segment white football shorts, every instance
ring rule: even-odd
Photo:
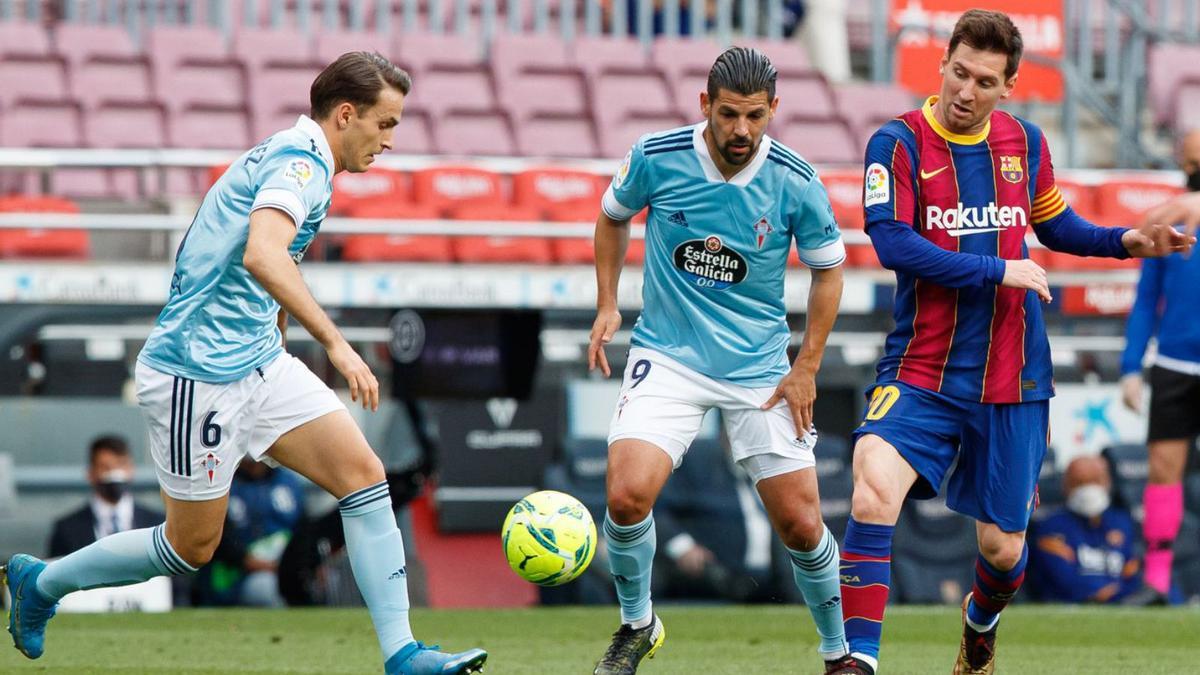
[[[135,370],[136,398],[150,431],[150,447],[160,486],[172,498],[188,501],[201,501],[219,498],[228,492],[237,465],[246,454],[256,460],[274,463],[264,455],[279,437],[302,424],[345,407],[333,392],[297,358],[285,353],[239,381],[210,384],[162,373],[138,361]]]
[[[713,407],[721,410],[733,458],[755,482],[774,476],[815,466],[814,447],[817,435],[811,432],[799,439],[790,409],[783,399],[769,411],[759,409],[775,391],[775,387],[751,388],[716,380],[693,370],[655,350],[639,347],[631,347],[622,386],[610,428],[608,444],[623,439],[639,439],[654,444],[669,455],[675,467],[679,467],[687,450],[699,432],[704,415]]]

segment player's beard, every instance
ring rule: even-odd
[[[756,153],[758,146],[749,138],[731,138],[730,140],[719,146],[719,151],[725,161],[731,165],[740,165],[748,162]],[[739,157],[731,152],[732,147],[744,144],[748,149],[744,156]]]

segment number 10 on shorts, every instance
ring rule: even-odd
[[[884,417],[896,402],[900,395],[899,389],[894,385],[887,385],[885,386],[877,386],[872,392],[865,417],[869,421],[875,421]]]

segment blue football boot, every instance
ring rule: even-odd
[[[38,659],[44,652],[44,635],[46,624],[55,614],[57,603],[44,596],[37,588],[36,581],[46,566],[45,562],[27,554],[16,554],[0,569],[0,580],[6,579],[12,602],[9,612],[8,630],[12,636],[15,647],[29,659]]]
[[[427,647],[419,642],[411,642],[387,660],[385,667],[386,675],[464,675],[482,672],[482,668],[487,659],[487,653],[481,649],[471,649],[463,652],[448,654],[440,651],[438,646]]]

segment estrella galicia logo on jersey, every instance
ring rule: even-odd
[[[748,267],[745,257],[735,250],[724,245],[723,241],[717,236],[710,236],[705,239],[688,240],[677,246],[673,254],[673,260],[676,267],[698,286],[705,288],[725,289],[744,280],[748,273]]]
[[[1000,172],[1003,179],[1011,183],[1019,184],[1023,177],[1023,170],[1020,156],[1000,156]]]
[[[311,164],[307,161],[303,159],[295,159],[290,162],[284,172],[284,178],[291,180],[296,184],[298,188],[303,189],[313,177],[313,169]]]
[[[756,235],[756,246],[758,250],[762,249],[766,236],[774,231],[772,226],[766,216],[762,216],[754,225],[753,228]]]
[[[669,223],[685,228],[690,227],[685,214],[682,210],[672,213],[667,219]]]

